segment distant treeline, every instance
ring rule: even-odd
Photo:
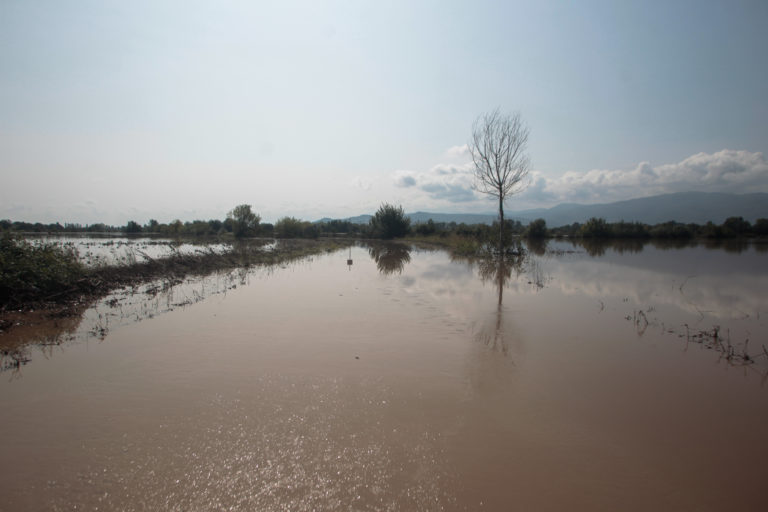
[[[672,221],[654,225],[650,225],[637,222],[621,222],[610,223],[601,218],[593,218],[584,223],[575,223],[554,228],[548,228],[544,219],[536,219],[526,226],[519,221],[505,220],[505,231],[510,234],[530,238],[551,238],[558,237],[581,238],[606,238],[639,239],[648,238],[671,239],[712,238],[726,238],[768,236],[768,219],[760,218],[753,224],[741,217],[731,217],[719,225],[709,222],[705,225],[680,223]],[[435,223],[431,221],[417,224],[411,228],[412,233],[423,236],[437,235],[442,236],[454,235],[467,236],[480,239],[498,231],[498,223],[491,225],[476,224],[472,225],[449,223]]]
[[[583,224],[576,223],[548,230],[544,227],[546,234],[550,236],[563,236],[589,238],[636,238],[677,239],[706,238],[710,239],[764,236],[768,235],[768,219],[760,218],[753,224],[741,217],[729,217],[720,225],[709,222],[703,225],[692,223],[682,223],[671,221],[654,225],[650,225],[637,222],[618,222],[610,223],[601,218],[592,218]],[[534,222],[544,222],[540,220]]]
[[[344,236],[368,238],[378,238],[381,230],[373,224],[361,224],[343,220],[312,222],[300,220],[292,217],[283,217],[274,224],[260,222],[259,216],[251,211],[249,205],[241,205],[233,210],[224,220],[198,220],[183,222],[177,219],[170,223],[161,223],[153,219],[143,225],[130,220],[125,226],[112,226],[101,223],[87,225],[72,223],[56,223],[48,224],[6,220],[0,220],[0,230],[5,231],[58,234],[75,233],[94,233],[201,237],[212,236],[300,238],[314,238],[332,236]],[[611,223],[601,218],[593,218],[584,223],[575,223],[550,229],[543,219],[537,219],[527,225],[515,220],[505,220],[505,230],[506,234],[532,238],[566,237],[575,238],[657,238],[661,239],[724,238],[768,236],[768,219],[760,218],[753,224],[741,217],[730,217],[719,225],[709,222],[703,225],[670,221],[654,225],[625,221]],[[440,237],[457,236],[483,240],[498,232],[498,222],[493,225],[430,221],[413,224],[406,223],[404,234],[425,237],[436,236]]]
[[[170,223],[161,223],[153,219],[143,225],[130,220],[126,225],[114,226],[101,223],[91,224],[65,223],[32,223],[20,221],[0,220],[0,231],[6,231],[47,234],[88,233],[97,234],[113,234],[179,236],[190,236],[194,237],[209,236],[234,235],[238,231],[235,219],[228,218],[224,220],[197,220],[184,222],[177,220]],[[258,237],[313,238],[338,234],[365,235],[369,225],[357,224],[347,221],[337,220],[315,223],[304,221],[291,217],[284,217],[274,224],[268,223],[258,223],[248,227],[242,235]]]

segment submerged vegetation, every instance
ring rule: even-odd
[[[37,244],[6,234],[2,238],[0,257],[0,311],[16,308],[44,307],[92,300],[120,287],[139,284],[160,278],[178,280],[190,275],[201,275],[238,268],[246,268],[257,265],[271,265],[280,264],[310,255],[337,249],[346,245],[343,241],[325,239],[321,241],[299,240],[282,240],[274,246],[269,246],[263,241],[245,241],[234,244],[229,251],[221,252],[210,250],[188,254],[177,252],[167,257],[153,259],[148,257],[140,262],[134,260],[122,265],[105,265],[88,268],[81,264],[76,253],[53,244]]]
[[[50,299],[57,297],[79,283],[86,273],[84,266],[80,263],[75,252],[51,243],[36,244],[6,232],[0,236],[0,307],[10,304],[21,303],[29,300]]]

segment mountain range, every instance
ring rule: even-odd
[[[576,222],[583,223],[592,217],[603,218],[609,222],[625,221],[630,222],[640,222],[652,225],[669,221],[688,223],[705,224],[709,221],[720,224],[729,217],[741,217],[753,223],[757,218],[768,218],[768,193],[737,194],[723,193],[686,192],[652,196],[609,203],[585,205],[581,204],[565,203],[549,208],[505,211],[505,217],[525,224],[542,217],[550,227],[556,227]],[[443,213],[415,212],[407,214],[412,223],[426,222],[431,219],[435,222],[451,222],[471,224],[483,223],[490,224],[498,218],[496,213],[475,214],[469,213]],[[372,215],[361,215],[343,219],[355,223],[368,223]],[[320,221],[331,221],[329,217]]]

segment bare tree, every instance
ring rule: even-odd
[[[468,146],[474,165],[474,188],[480,192],[497,197],[499,204],[499,250],[503,252],[504,204],[507,198],[522,190],[527,184],[530,162],[526,152],[529,130],[522,120],[519,113],[509,115],[501,114],[498,108],[491,112],[483,114],[477,118],[473,124],[471,141]]]

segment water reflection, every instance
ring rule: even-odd
[[[507,283],[511,277],[514,266],[508,260],[501,256],[494,259],[489,258],[478,262],[478,268],[479,276],[483,282],[491,282],[496,286],[497,290],[498,299],[496,311],[496,320],[493,329],[481,329],[477,334],[477,339],[483,341],[484,344],[495,350],[500,350],[505,356],[508,352],[508,347],[504,336],[503,319],[504,314],[503,301],[503,293]]]
[[[548,245],[548,240],[544,238],[531,238],[526,240],[526,245],[528,250],[535,255],[539,256],[543,256],[546,252]]]
[[[369,246],[368,251],[370,256],[375,262],[380,273],[384,275],[401,274],[406,266],[411,260],[410,252],[412,247],[401,243],[377,243]]]
[[[82,328],[83,314],[89,305],[84,303],[79,305],[69,307],[60,311],[48,312],[30,312],[6,315],[0,325],[2,336],[0,336],[0,372],[11,372],[11,378],[21,378],[23,366],[31,362],[34,349],[46,358],[52,357],[55,349],[59,349],[66,342],[74,340]]]
[[[768,244],[764,243],[759,240],[752,240],[741,238],[703,239],[664,239],[660,238],[648,239],[571,239],[566,242],[576,249],[582,249],[592,257],[601,257],[610,252],[621,254],[642,252],[646,246],[662,250],[676,250],[689,248],[702,247],[712,250],[721,250],[728,253],[740,254],[751,249],[760,252],[768,252]],[[537,255],[543,254],[540,248],[541,242],[536,240],[527,240],[527,245],[530,251]]]
[[[622,239],[612,240],[592,239],[587,238],[572,242],[574,247],[582,247],[590,256],[597,257],[605,255],[607,250],[609,249],[619,254],[632,253],[637,253],[642,252],[647,240],[637,239]]]
[[[496,302],[492,322],[484,322],[476,332],[475,339],[495,351],[499,351],[506,356],[510,350],[506,335],[505,322],[504,292],[513,278],[518,279],[528,268],[527,264],[530,260],[522,250],[516,255],[488,255],[487,257],[463,260],[471,266],[476,266],[478,275],[483,284],[493,284],[496,290]],[[453,261],[462,261],[460,257],[455,257]]]
[[[639,307],[671,306],[695,315],[701,319],[736,319],[750,317],[759,318],[760,313],[768,310],[768,297],[764,292],[768,284],[764,256],[756,251],[745,251],[736,256],[731,252],[697,244],[670,252],[669,248],[660,249],[654,244],[647,244],[642,252],[620,252],[615,244],[594,244],[601,256],[592,256],[596,251],[587,251],[588,256],[571,254],[567,257],[534,258],[531,267],[535,261],[556,279],[552,282],[565,296],[585,295],[598,300],[625,300]],[[558,255],[558,244],[555,244],[554,253]]]
[[[38,311],[4,315],[0,330],[0,372],[10,371],[15,378],[20,377],[23,366],[34,360],[34,354],[40,354],[47,359],[53,356],[55,350],[62,351],[69,345],[93,340],[104,341],[113,328],[149,319],[199,303],[215,295],[223,295],[239,286],[246,286],[256,269],[239,268],[234,270],[185,279],[168,278],[117,290],[98,300],[66,307],[59,311]],[[258,269],[266,275],[274,272],[273,266]]]
[[[598,308],[630,321],[640,330],[660,330],[686,336],[685,324],[690,325],[691,332],[702,333],[729,322],[759,322],[768,316],[768,277],[761,245],[737,253],[725,248],[743,246],[722,244],[713,250],[710,243],[685,242],[685,247],[671,251],[672,245],[659,241],[639,245],[635,242],[572,242],[531,240],[526,257],[493,257],[468,260],[455,257],[450,261],[423,263],[420,252],[414,261],[411,247],[401,243],[376,243],[364,246],[381,275],[403,274],[390,285],[401,285],[416,298],[415,273],[405,268],[422,269],[418,275],[434,287],[423,295],[459,295],[473,288],[469,282],[458,280],[456,262],[477,276],[464,275],[462,279],[479,280],[494,287],[494,303],[479,301],[473,306],[479,313],[468,320],[473,337],[495,350],[508,354],[510,350],[510,310],[504,306],[505,296],[526,297],[544,290],[567,297],[584,297],[592,299]],[[0,324],[0,371],[18,372],[39,352],[47,358],[70,342],[105,338],[112,328],[177,310],[248,284],[252,269],[238,269],[233,271],[184,281],[162,280],[118,291],[93,305],[83,304],[78,312],[26,322],[21,326]],[[746,325],[742,330],[731,329],[734,344],[752,338],[750,353],[759,356],[762,342],[746,331],[761,332],[760,326]],[[268,267],[258,270],[266,275],[274,272],[275,268]],[[584,252],[573,253],[568,247],[585,248]]]
[[[712,240],[706,240],[704,243],[705,247],[712,249],[722,249],[727,252],[731,253],[740,254],[748,249],[751,245],[751,241],[741,238],[736,238],[732,239]]]

